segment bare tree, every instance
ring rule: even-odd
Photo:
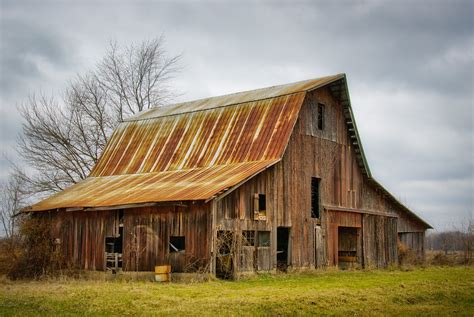
[[[5,183],[0,184],[0,191],[1,195],[0,206],[0,221],[4,235],[13,243],[14,236],[17,232],[17,225],[16,218],[13,216],[19,213],[20,209],[25,206],[26,198],[24,191],[24,179],[17,174],[11,174]]]
[[[161,38],[122,48],[115,43],[111,44],[105,56],[94,70],[84,75],[78,75],[68,86],[64,95],[59,98],[48,97],[43,94],[32,95],[27,102],[20,106],[20,112],[23,118],[23,133],[18,142],[18,152],[35,171],[34,175],[23,175],[33,193],[50,193],[59,191],[87,177],[98,160],[113,130],[123,119],[140,111],[161,105],[173,97],[169,85],[170,80],[178,71],[179,56],[169,57],[163,46],[165,41]]]
[[[163,40],[161,36],[160,38],[150,41],[143,42],[138,46],[132,45],[122,50],[118,47],[116,43],[112,43],[105,57],[99,66],[98,72],[99,80],[110,93],[110,98],[117,109],[117,113],[120,115],[119,119],[122,120],[124,115],[130,115],[155,106],[160,105],[169,100],[172,95],[169,87],[167,83],[174,76],[178,70],[177,65],[180,59],[180,55],[168,58],[163,47]]]

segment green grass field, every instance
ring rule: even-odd
[[[46,316],[67,315],[227,315],[302,315],[316,314],[331,315],[456,315],[474,316],[474,267],[431,267],[406,271],[336,271],[267,275],[239,281],[216,281],[182,284],[161,284],[150,282],[112,282],[79,280],[28,282],[12,282],[4,280],[0,285],[0,316],[25,316],[42,315]]]

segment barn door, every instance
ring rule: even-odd
[[[277,267],[279,270],[286,271],[289,264],[289,230],[291,230],[287,227],[278,227],[277,230]]]
[[[338,246],[337,250],[338,262],[339,267],[343,269],[357,266],[359,262],[358,256],[359,254],[359,229],[354,227],[346,227],[338,226]]]
[[[320,268],[324,266],[325,264],[324,253],[324,249],[323,242],[321,226],[317,225],[315,229],[314,238],[314,249],[315,247],[314,254],[315,258],[314,260],[315,266],[316,268]]]
[[[223,279],[232,279],[234,276],[234,262],[235,246],[236,246],[233,231],[217,231],[217,241],[216,268],[216,277]]]

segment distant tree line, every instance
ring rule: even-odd
[[[471,263],[473,259],[474,239],[474,220],[468,220],[463,223],[461,228],[449,231],[428,233],[426,237],[426,250],[441,251],[446,255],[456,253],[460,253],[464,259],[466,263]]]

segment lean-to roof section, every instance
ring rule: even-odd
[[[205,200],[240,182],[249,178],[277,162],[279,160],[271,160],[267,161],[249,162],[183,170],[178,170],[153,173],[116,175],[99,177],[89,177],[83,181],[68,188],[40,202],[27,211],[39,211],[63,208],[97,208],[170,201]]]

